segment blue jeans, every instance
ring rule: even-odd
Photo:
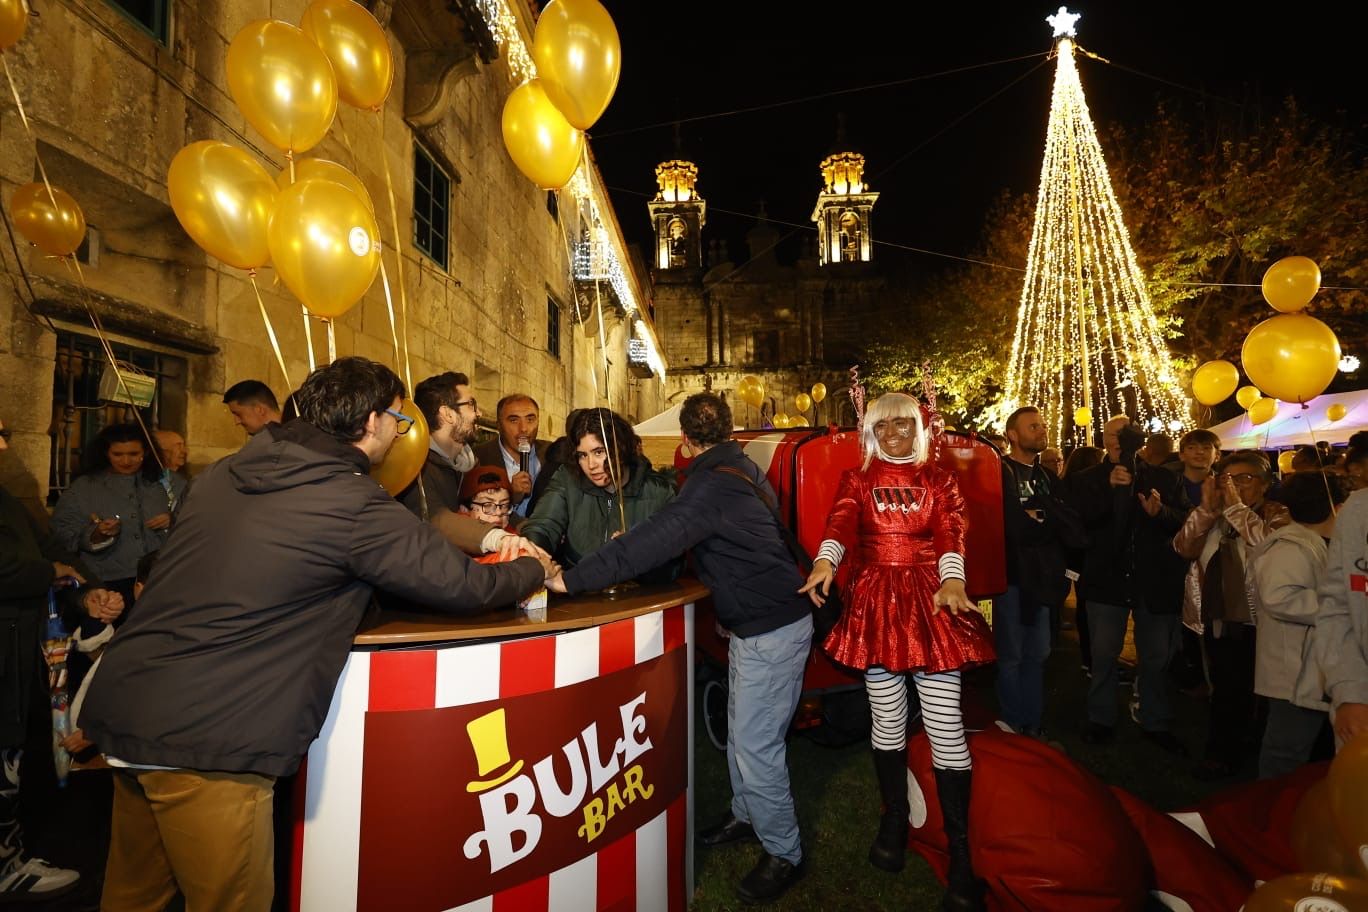
[[[1139,723],[1145,731],[1168,731],[1172,717],[1166,669],[1176,653],[1179,640],[1180,616],[1176,614],[1154,614],[1141,607],[1134,609],[1089,599],[1087,607],[1092,651],[1092,676],[1087,699],[1088,721],[1107,726],[1115,726],[1117,713],[1117,661],[1123,648],[1128,615],[1134,615],[1135,641],[1138,661]]]
[[[786,758],[786,733],[799,701],[805,667],[810,653],[813,626],[809,615],[784,627],[748,638],[731,635],[728,648],[728,727],[727,760],[733,794],[732,814],[739,821],[750,821],[767,853],[795,864],[802,860],[802,850]]]
[[[1312,750],[1322,727],[1327,722],[1327,711],[1302,708],[1282,699],[1268,698],[1268,715],[1259,757],[1259,778],[1264,779],[1275,778],[1292,772],[1309,762]]]
[[[1018,586],[1009,586],[1005,594],[995,599],[993,607],[993,628],[997,658],[997,693],[1003,719],[1016,730],[1041,728],[1043,709],[1044,689],[1043,684],[1044,664],[1051,651],[1051,614],[1048,606],[1035,606],[1034,615],[1029,621],[1023,619],[1023,594]]]

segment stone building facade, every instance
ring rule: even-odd
[[[871,218],[878,194],[869,191],[863,180],[864,157],[846,148],[838,148],[820,164],[823,182],[812,217],[817,224],[817,239],[794,264],[781,264],[774,254],[781,234],[766,218],[763,205],[746,239],[746,259],[733,263],[716,240],[705,246],[706,204],[698,189],[699,171],[693,163],[676,159],[662,163],[656,170],[659,192],[648,205],[656,238],[652,268],[655,317],[670,368],[667,387],[671,402],[706,387],[730,395],[737,422],[748,427],[763,427],[776,415],[797,416],[794,397],[821,381],[828,389],[827,399],[802,415],[808,425],[849,424],[855,419],[848,395],[850,367],[860,362],[868,342],[887,332],[891,294],[886,273],[874,262]],[[759,376],[765,383],[766,401],[759,409],[731,397],[742,377]]]
[[[559,434],[570,407],[606,403],[637,421],[662,410],[664,363],[657,357],[628,360],[629,342],[656,347],[643,280],[633,268],[596,169],[587,167],[580,199],[566,190],[549,197],[518,172],[503,147],[500,124],[503,101],[517,83],[476,0],[373,0],[367,5],[385,28],[395,57],[395,87],[380,114],[341,106],[331,133],[307,155],[339,161],[361,177],[377,206],[387,271],[398,308],[400,273],[407,303],[407,341],[413,381],[446,369],[466,372],[486,413],[504,392],[527,391],[542,405],[543,437]],[[80,202],[91,230],[80,256],[89,297],[121,359],[157,376],[157,400],[144,413],[157,424],[186,434],[192,471],[240,447],[244,438],[221,402],[223,390],[242,378],[264,379],[283,400],[290,387],[276,365],[248,275],[205,254],[181,229],[168,203],[166,170],[175,153],[193,140],[220,139],[251,152],[273,175],[286,166],[285,158],[246,123],[228,93],[225,66],[227,45],[242,26],[261,17],[298,23],[307,0],[75,0],[41,4],[22,41],[6,53],[50,179]],[[128,417],[127,407],[107,404],[97,388],[102,361],[78,282],[66,263],[44,257],[17,237],[0,239],[5,282],[0,283],[0,418],[13,432],[13,451],[0,467],[0,483],[21,496],[42,500],[67,480],[71,461],[102,424]],[[396,363],[385,296],[379,278],[363,300],[336,322],[336,351]],[[256,278],[296,386],[309,370],[300,305],[266,267]],[[7,206],[15,187],[39,179],[35,150],[12,103],[0,109],[0,196]],[[611,282],[573,269],[593,219],[624,269]],[[507,0],[523,41],[530,46],[533,15],[525,0]],[[386,159],[397,202],[400,265],[396,260],[385,172]],[[323,327],[311,325],[316,359],[327,358]],[[594,307],[603,305],[603,335]]]

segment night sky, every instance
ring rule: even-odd
[[[625,65],[614,101],[589,134],[624,230],[631,241],[650,241],[645,201],[655,193],[654,165],[676,155],[672,121],[923,76],[930,78],[754,112],[685,122],[680,128],[683,152],[700,166],[699,192],[709,205],[705,238],[724,238],[738,261],[744,257],[744,237],[762,198],[771,219],[807,226],[780,248],[780,259],[791,261],[815,234],[809,219],[820,183],[817,163],[833,148],[839,114],[844,114],[847,138],[867,159],[866,180],[882,194],[874,210],[874,238],[958,256],[972,249],[987,209],[1002,190],[1033,192],[1038,180],[1054,65],[1045,55],[1053,44],[1045,19],[1059,4],[1023,2],[931,5],[881,2],[766,3],[744,0],[663,3],[656,0],[604,0],[620,31]],[[1243,103],[1272,115],[1289,92],[1308,113],[1361,128],[1366,114],[1361,36],[1334,4],[1302,3],[1271,13],[1243,3],[1108,2],[1079,5],[1078,45],[1111,61],[1111,65],[1079,57],[1080,72],[1095,124],[1143,122],[1161,98],[1185,105]],[[875,258],[905,257],[913,270],[937,269],[950,260],[878,246]]]

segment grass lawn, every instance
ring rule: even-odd
[[[868,741],[837,748],[821,746],[801,734],[790,737],[789,762],[808,866],[808,876],[770,909],[824,912],[885,912],[936,909],[942,889],[921,857],[909,851],[907,868],[896,876],[872,867],[866,856],[878,823],[879,802]],[[1077,640],[1072,631],[1065,631],[1051,656],[1046,673],[1046,727],[1053,739],[1062,742],[1068,754],[1103,780],[1124,787],[1163,811],[1178,809],[1228,784],[1201,784],[1190,775],[1193,761],[1177,758],[1142,740],[1125,707],[1130,688],[1118,688],[1122,722],[1112,745],[1091,747],[1080,740],[1087,681],[1081,672]],[[734,894],[735,885],[753,866],[760,850],[752,843],[696,850],[696,890],[691,909],[699,911],[747,909]],[[697,728],[695,814],[699,830],[716,822],[727,811],[730,795],[724,756],[706,739],[701,722]],[[1175,694],[1175,733],[1196,757],[1205,739],[1206,702]],[[966,695],[996,707],[991,669],[983,669],[967,682]]]

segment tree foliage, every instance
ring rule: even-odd
[[[1283,256],[1298,254],[1313,258],[1321,268],[1324,286],[1308,310],[1335,329],[1346,351],[1368,354],[1368,174],[1361,145],[1352,131],[1307,118],[1290,99],[1274,117],[1217,116],[1160,105],[1153,119],[1139,127],[1106,131],[1102,139],[1113,183],[1156,312],[1167,331],[1177,365],[1190,370],[1208,359],[1227,358],[1238,364],[1242,342],[1253,325],[1275,314],[1262,299],[1259,284],[1266,269]],[[1000,419],[993,407],[1001,394],[1012,342],[1034,212],[1034,194],[1002,197],[986,217],[980,246],[974,258],[995,265],[961,264],[930,280],[910,305],[916,329],[909,337],[876,345],[870,350],[866,372],[873,392],[913,386],[925,361],[930,363],[942,396],[942,409],[951,423],[985,428]]]

